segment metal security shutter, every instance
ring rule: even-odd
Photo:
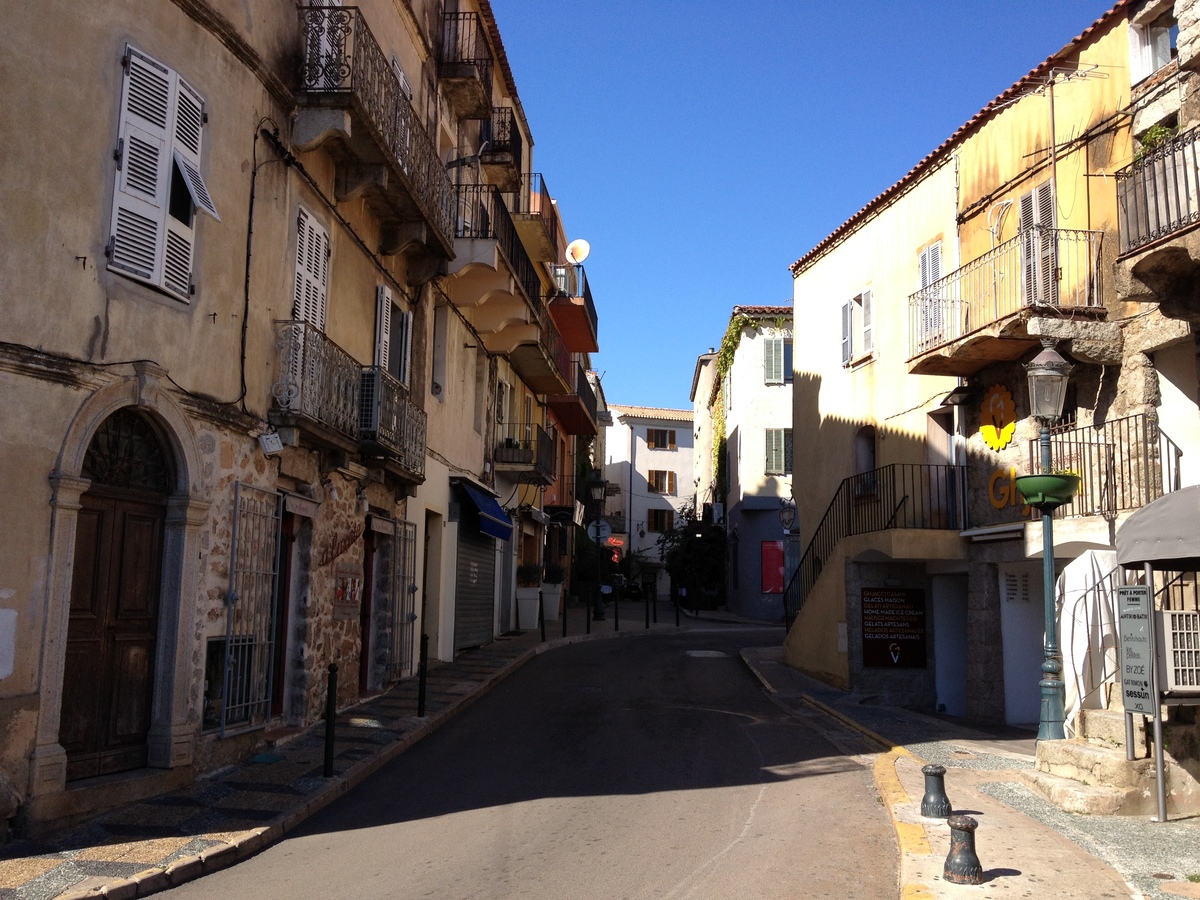
[[[475,515],[465,509],[459,527],[455,599],[455,650],[483,645],[493,640],[493,608],[495,577],[495,539],[479,532]]]

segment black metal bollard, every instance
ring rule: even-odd
[[[646,629],[650,630],[650,605],[649,596],[647,592],[645,599],[645,619]]]
[[[543,592],[539,589],[538,600],[538,618],[541,634],[541,641],[546,642],[546,630],[544,604]]]
[[[422,634],[420,642],[418,673],[418,684],[417,717],[425,716],[428,657],[428,650],[429,638],[427,634]]]
[[[562,627],[562,636],[564,639],[567,635],[567,624],[569,605],[570,607],[569,597],[563,596],[561,607]]]
[[[674,599],[675,615],[675,623],[676,627],[680,627],[680,608],[679,599],[677,594]]]
[[[335,663],[331,663],[328,668],[328,688],[325,718],[324,776],[329,779],[334,773],[334,759],[337,687],[337,676],[338,668]]]
[[[944,879],[955,884],[979,885],[983,883],[983,870],[975,849],[975,830],[979,825],[973,817],[962,815],[953,815],[948,818],[947,822],[951,830],[951,839],[950,850],[944,866]]]
[[[614,590],[612,596],[613,596],[614,618],[614,631],[619,631],[619,607],[620,595],[619,590]]]
[[[937,764],[930,764],[923,767],[922,771],[925,777],[925,792],[921,804],[921,816],[933,818],[948,818],[952,813],[952,806],[946,794],[944,784],[945,768]]]

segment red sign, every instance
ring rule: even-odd
[[[625,539],[620,537],[611,536],[605,540],[606,546],[615,547],[621,547],[625,545]]]
[[[784,541],[763,541],[761,545],[761,589],[763,593],[782,594],[784,590]]]

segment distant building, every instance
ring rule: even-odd
[[[607,459],[605,476],[613,493],[606,508],[614,525],[614,538],[625,543],[626,552],[641,554],[646,563],[641,584],[662,599],[669,595],[670,584],[659,558],[657,541],[660,534],[673,528],[693,498],[693,413],[686,410],[610,405],[614,423],[606,428]]]

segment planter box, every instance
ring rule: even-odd
[[[527,587],[517,586],[516,595],[518,619],[516,624],[517,630],[531,630],[538,627],[538,606],[540,587]]]
[[[1078,491],[1081,479],[1079,475],[1069,474],[1038,474],[1019,476],[1015,479],[1017,490],[1026,504],[1037,508],[1052,509],[1070,502]]]
[[[546,621],[558,621],[560,614],[562,584],[557,583],[544,582],[541,587],[543,604],[543,614]]]

